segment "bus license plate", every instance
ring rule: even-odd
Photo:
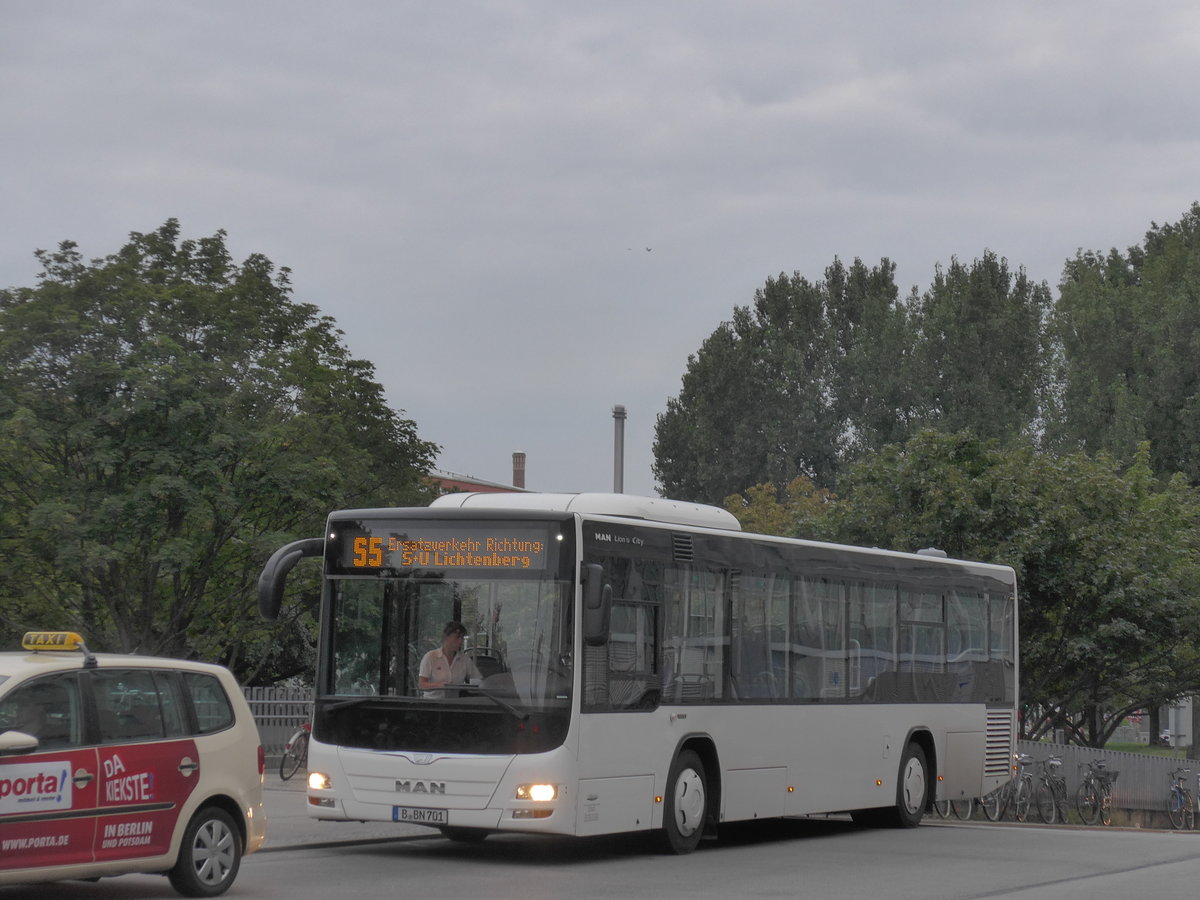
[[[422,808],[395,806],[393,810],[393,821],[427,825],[448,825],[448,811],[444,809]]]

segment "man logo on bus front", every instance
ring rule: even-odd
[[[397,780],[395,786],[396,793],[405,793],[446,794],[445,782],[405,781]]]

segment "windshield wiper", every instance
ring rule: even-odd
[[[377,701],[382,698],[377,695],[365,695],[328,703],[323,707],[325,711],[335,711],[347,708],[355,707],[368,702]]]
[[[454,689],[463,692],[474,692],[482,695],[512,715],[520,721],[526,721],[531,713],[514,705],[484,689],[480,684],[447,684],[446,689]]]

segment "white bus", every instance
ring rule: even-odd
[[[324,538],[294,542],[274,553],[259,579],[259,608],[269,619],[277,615],[288,571],[304,556],[322,556],[324,569],[308,788],[309,813],[321,819],[384,820],[431,825],[456,840],[477,840],[496,830],[587,836],[648,830],[659,834],[670,851],[689,852],[723,822],[847,812],[859,823],[915,826],[935,800],[981,797],[1011,777],[1018,672],[1015,575],[1008,567],[947,559],[935,552],[901,553],[742,533],[734,516],[713,507],[624,494],[447,494],[426,508],[345,510],[330,514]],[[423,654],[440,645],[447,622],[461,622],[476,677],[431,693],[418,689],[418,672]]]

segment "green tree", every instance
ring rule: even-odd
[[[837,334],[836,393],[839,419],[844,429],[841,444],[844,451],[837,467],[861,454],[889,444],[905,442],[928,415],[928,404],[920,377],[920,361],[916,354],[919,322],[915,313],[920,305],[915,291],[902,302],[895,281],[895,265],[885,258],[877,267],[868,268],[857,259],[848,269],[836,261],[825,273],[831,300],[831,313]]]
[[[811,480],[799,475],[780,492],[774,485],[766,483],[753,486],[743,493],[731,495],[724,500],[724,508],[735,516],[744,530],[755,533],[820,539],[824,536],[822,530],[831,506],[838,499],[833,493],[816,487]]]
[[[1053,304],[1048,285],[1031,283],[1023,270],[1011,274],[1006,261],[988,250],[968,267],[954,258],[945,270],[938,266],[933,283],[921,299],[916,312],[920,334],[915,352],[921,360],[916,367],[921,396],[926,400],[925,425],[949,433],[969,428],[980,436],[1005,438],[1032,433],[1040,418],[1039,404],[1049,376],[1049,346],[1046,323]]]
[[[750,307],[738,307],[689,361],[679,396],[670,399],[656,426],[655,473],[664,495],[713,502],[756,484],[769,483],[779,490],[799,474],[830,490],[847,461],[891,443],[903,443],[921,426],[949,432],[969,428],[982,436],[1010,438],[1036,433],[1042,421],[1041,403],[1049,392],[1051,349],[1046,330],[1051,301],[1048,285],[1032,283],[1022,269],[1012,274],[1006,261],[989,251],[968,266],[953,260],[946,269],[938,268],[929,291],[900,300],[889,259],[870,269],[857,259],[849,268],[836,259],[818,283],[797,274],[769,279]]]
[[[742,333],[753,329],[748,310],[735,310],[734,321],[723,323],[706,339],[697,354],[689,358],[680,396],[668,400],[666,411],[656,421],[654,470],[666,497],[710,500],[718,492],[731,493],[745,484],[761,480],[767,437],[759,431],[758,422],[738,414],[742,407],[756,401],[760,381],[752,363],[754,336]],[[743,452],[732,453],[725,450],[726,441]]]
[[[1150,441],[1152,469],[1162,478],[1181,471],[1194,484],[1200,484],[1200,370],[1195,363],[1200,354],[1200,204],[1194,204],[1178,223],[1151,227],[1142,245],[1130,248],[1126,253],[1081,251],[1065,265],[1054,321],[1054,333],[1060,352],[1061,400],[1047,426],[1052,447],[1111,453],[1121,459],[1131,459],[1140,441]]]
[[[664,495],[713,503],[755,484],[770,483],[780,490],[800,475],[825,488],[833,484],[844,455],[862,444],[906,434],[914,397],[907,371],[911,341],[906,307],[898,301],[893,264],[885,259],[872,269],[856,259],[849,269],[836,259],[816,284],[797,273],[770,278],[756,293],[752,307],[736,307],[731,321],[722,323],[689,360],[679,396],[670,399],[656,423],[654,471]]]
[[[37,286],[0,291],[0,487],[9,539],[7,561],[26,586],[0,581],[0,626],[10,642],[25,628],[77,627],[97,648],[209,659],[227,663],[248,683],[262,682],[304,671],[314,595],[304,594],[283,614],[284,629],[258,622],[252,594],[258,570],[270,552],[287,539],[317,533],[329,507],[418,503],[427,498],[422,481],[438,448],[418,437],[415,424],[388,407],[370,364],[350,357],[332,320],[293,298],[289,272],[256,253],[237,265],[226,248],[224,231],[200,240],[180,240],[179,224],[171,219],[155,232],[133,235],[116,254],[86,264],[72,241],[36,254],[43,267]]]
[[[1144,444],[1134,465],[1124,471],[1110,458],[1073,454],[1062,458],[1040,453],[1027,446],[1009,449],[966,433],[947,435],[929,431],[860,463],[850,473],[841,500],[830,508],[830,532],[843,541],[911,550],[934,545],[954,556],[1012,565],[1017,572],[1020,594],[1023,724],[1026,735],[1037,738],[1053,728],[1065,727],[1077,742],[1100,747],[1131,711],[1200,690],[1200,614],[1198,610],[1200,498],[1181,478],[1157,487],[1150,473]]]

